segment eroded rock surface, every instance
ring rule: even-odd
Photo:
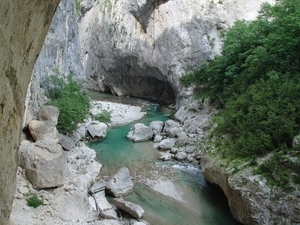
[[[64,184],[66,169],[66,156],[62,148],[59,144],[52,141],[38,141],[33,143],[26,143],[21,145],[20,150],[20,165],[26,170],[26,174],[27,178],[32,184],[35,188],[39,189],[56,187],[61,186]]]
[[[19,147],[23,121],[25,98],[33,67],[37,57],[39,54],[45,37],[58,4],[59,0],[48,1],[32,0],[26,0],[22,1],[5,1],[1,2],[0,13],[1,20],[0,27],[0,49],[1,53],[0,62],[0,69],[1,73],[0,80],[0,131],[1,135],[0,142],[0,178],[1,182],[0,197],[0,224],[9,224],[9,217],[12,206],[13,198],[15,187],[16,173],[18,162],[17,152]]]
[[[120,197],[125,196],[132,192],[133,190],[134,185],[131,179],[129,170],[125,167],[123,167],[108,181],[106,185],[106,189],[115,197]]]
[[[153,137],[153,133],[152,129],[148,126],[145,125],[141,123],[138,123],[134,125],[128,133],[126,137],[132,141],[136,142],[140,142],[144,141],[149,140]]]

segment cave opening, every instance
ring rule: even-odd
[[[165,105],[175,104],[176,100],[176,95],[173,88],[169,82],[158,79],[154,77],[132,76],[121,76],[123,77],[116,76],[112,76],[109,83],[107,85],[106,90],[110,90],[108,92],[114,95],[120,96],[124,96],[135,97],[144,99],[156,102],[160,104]]]

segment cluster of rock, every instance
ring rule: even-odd
[[[94,184],[91,188],[89,193],[91,194],[92,198],[90,201],[93,206],[95,210],[99,211],[99,216],[105,220],[109,219],[111,220],[115,220],[116,224],[123,220],[122,214],[125,212],[125,216],[130,218],[131,224],[138,225],[147,225],[148,223],[141,219],[145,212],[142,207],[137,204],[125,200],[122,198],[133,192],[134,184],[132,181],[128,168],[123,167],[113,176],[107,181],[102,180]],[[112,205],[108,202],[105,195],[105,191],[114,197]],[[128,218],[124,219],[128,220]]]
[[[49,188],[61,186],[63,185],[66,171],[66,156],[61,145],[58,142],[58,132],[56,128],[59,112],[58,108],[51,106],[45,106],[39,112],[39,120],[33,120],[28,125],[31,134],[35,141],[36,142],[23,141],[20,147],[20,166],[26,170],[26,174],[28,179],[35,188]]]
[[[201,148],[196,148],[195,144],[197,141],[197,135],[186,133],[180,123],[171,119],[170,119],[165,122],[159,121],[152,121],[149,126],[139,123],[135,124],[128,133],[127,138],[134,142],[139,142],[149,140],[154,140],[154,147],[159,149],[161,153],[161,160],[167,161],[171,159],[175,159],[181,161],[186,161],[195,163],[199,162],[201,154]]]
[[[11,217],[16,224],[39,224],[39,221],[44,221],[44,224],[88,224],[94,221],[99,221],[97,214],[91,207],[88,200],[88,187],[96,180],[100,173],[101,165],[95,160],[96,156],[95,151],[89,148],[82,142],[73,140],[72,138],[59,134],[56,128],[59,112],[57,108],[53,106],[45,106],[40,109],[38,120],[31,121],[28,125],[30,133],[33,138],[32,143],[28,140],[23,141],[20,147],[20,165],[17,175],[17,187],[13,210]],[[43,200],[43,206],[36,210],[26,205],[28,198],[34,194]]]

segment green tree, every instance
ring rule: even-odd
[[[278,0],[275,5],[263,4],[257,19],[251,22],[243,21],[237,21],[234,25],[224,36],[224,43],[221,55],[209,62],[203,64],[192,73],[186,75],[181,78],[181,83],[185,86],[192,84],[198,85],[197,94],[201,98],[209,98],[211,102],[217,102],[220,109],[214,120],[217,125],[211,135],[212,144],[218,153],[230,161],[235,159],[255,161],[258,157],[273,153],[271,159],[261,165],[259,171],[275,183],[281,185],[292,179],[298,184],[300,179],[298,173],[300,156],[299,149],[292,144],[293,137],[300,133],[300,37],[300,1],[290,0]],[[290,174],[296,174],[296,178],[290,179]],[[279,173],[284,167],[285,171]]]
[[[77,127],[77,124],[82,122],[84,118],[88,115],[90,107],[90,98],[87,96],[83,86],[72,79],[72,74],[69,74],[66,79],[61,77],[56,74],[50,77],[46,86],[46,94],[51,100],[46,104],[51,105],[58,107],[60,111],[58,121],[57,128],[61,133],[68,134]]]

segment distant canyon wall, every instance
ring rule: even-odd
[[[10,1],[1,1],[0,14],[1,19],[0,28],[0,53],[1,51],[0,61],[0,137],[0,224],[6,225],[10,223],[9,218],[15,191],[15,187],[16,171],[18,163],[18,152],[22,127],[22,122],[25,109],[25,102],[26,92],[31,79],[32,70],[40,51],[55,11],[60,0],[45,1],[35,0],[27,0],[19,1],[14,0]]]
[[[84,71],[89,88],[119,95],[125,95],[149,98],[158,101],[180,105],[181,99],[185,94],[180,88],[178,78],[184,74],[194,69],[202,62],[213,59],[220,51],[221,45],[220,33],[227,30],[237,19],[243,19],[250,20],[255,18],[263,0],[190,0],[186,1],[180,0],[168,0],[122,1],[110,0],[100,1],[86,0],[81,3],[82,15],[79,22],[79,31],[81,42]]]

